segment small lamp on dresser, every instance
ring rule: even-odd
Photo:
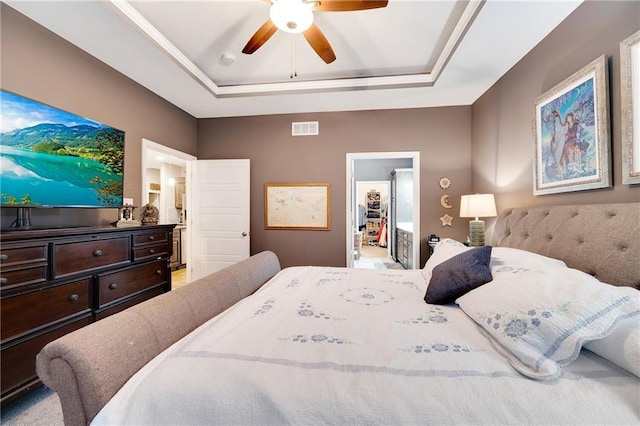
[[[474,194],[472,195],[464,195],[461,197],[460,212],[460,218],[467,217],[476,219],[470,221],[469,226],[469,237],[471,246],[484,246],[484,237],[485,225],[484,221],[479,219],[481,217],[493,217],[497,216],[494,194]]]

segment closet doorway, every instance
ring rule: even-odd
[[[367,230],[367,205],[360,193],[369,190],[357,189],[364,182],[365,187],[380,184],[391,188],[392,172],[397,169],[413,169],[412,195],[413,213],[413,233],[416,243],[407,255],[413,268],[419,267],[420,246],[419,242],[420,228],[419,224],[420,210],[420,165],[419,152],[405,152],[348,153],[346,157],[347,161],[347,174],[346,190],[347,196],[346,229],[347,267],[368,268],[375,268],[388,267],[395,262],[396,254],[393,249],[393,244],[396,244],[395,237],[389,227],[390,214],[393,207],[392,189],[388,189],[386,201],[380,190],[380,220],[377,224],[373,222]],[[372,261],[361,257],[379,257]],[[378,212],[374,210],[372,216],[376,216]],[[377,191],[372,191],[374,198]],[[386,232],[381,227],[386,226]],[[364,219],[362,214],[364,206]],[[374,202],[373,207],[377,206]]]
[[[388,223],[391,182],[387,180],[383,181],[364,181],[356,180],[356,186],[355,194],[358,212],[356,220],[357,228],[357,233],[354,239],[354,267],[364,269],[382,269],[394,262],[391,257],[391,245],[388,238]]]

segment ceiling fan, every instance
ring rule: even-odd
[[[270,17],[253,35],[241,51],[246,54],[252,54],[268,41],[271,36],[279,29],[291,33],[302,33],[309,44],[325,63],[329,64],[336,59],[335,53],[324,35],[319,28],[313,21],[313,12],[333,12],[356,11],[387,7],[388,0],[266,0],[271,2]]]

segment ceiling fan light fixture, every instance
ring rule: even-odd
[[[283,31],[291,33],[300,33],[309,29],[313,22],[313,14],[312,9],[316,2],[307,3],[303,0],[273,0],[270,10],[270,18],[277,28]]]

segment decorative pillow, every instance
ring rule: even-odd
[[[631,318],[620,321],[609,335],[601,339],[591,341],[585,344],[584,347],[619,367],[640,378],[640,316],[636,316]]]
[[[513,264],[492,267],[493,281],[460,297],[456,301],[466,314],[479,324],[498,352],[505,356],[514,368],[528,377],[545,380],[557,378],[561,373],[561,367],[577,359],[583,343],[605,337],[611,333],[618,321],[640,314],[640,292],[630,287],[615,287],[601,282],[589,275],[574,269],[559,267],[536,268]]]
[[[485,246],[468,250],[456,255],[434,267],[431,276],[424,299],[427,303],[434,304],[443,304],[450,303],[460,296],[492,280],[491,271],[489,265],[491,258],[492,246]]]

